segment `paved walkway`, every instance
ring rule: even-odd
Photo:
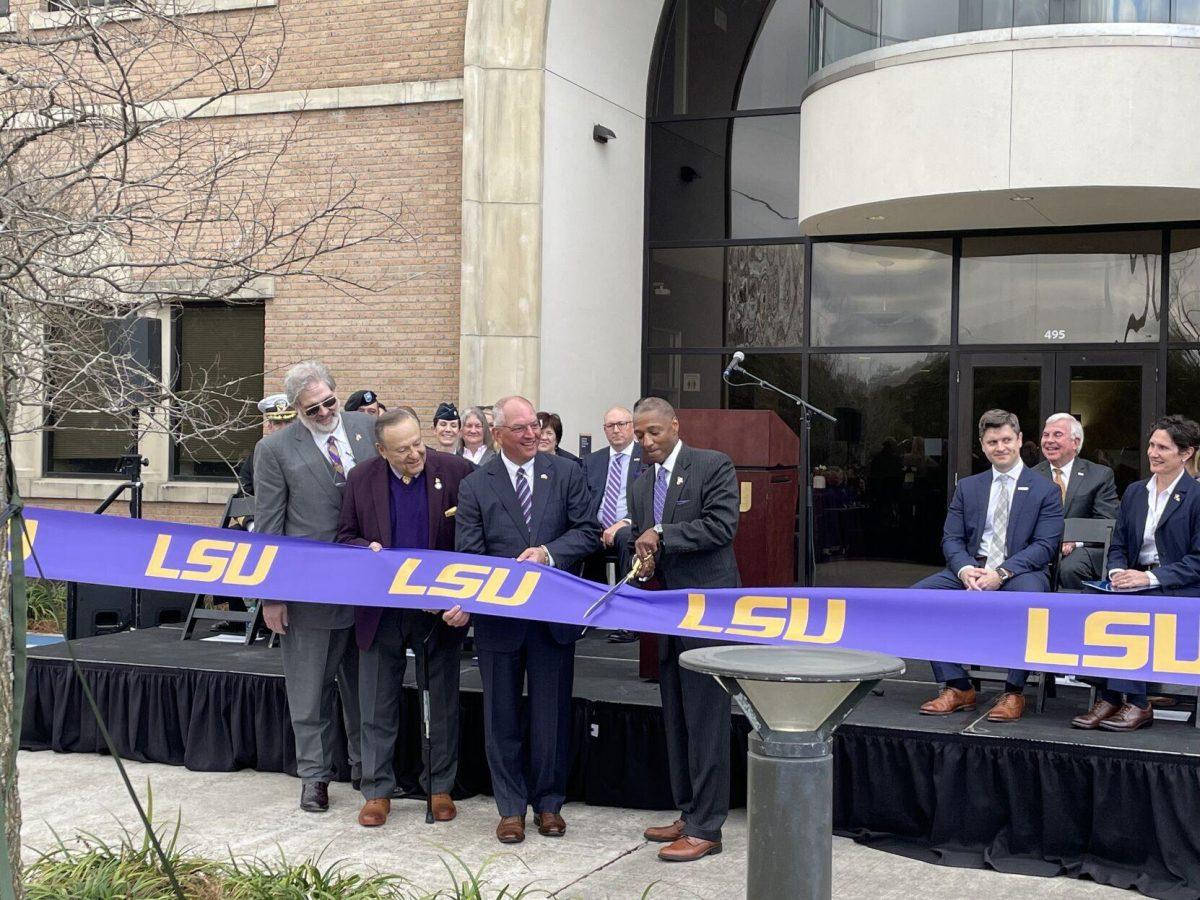
[[[656,846],[640,839],[643,827],[668,821],[663,814],[571,804],[563,811],[569,827],[564,839],[541,839],[532,828],[525,843],[509,849],[494,841],[496,814],[490,797],[478,797],[459,804],[459,817],[453,823],[425,826],[422,803],[398,801],[386,827],[366,830],[355,823],[360,797],[344,784],[331,786],[331,811],[319,816],[298,810],[299,781],[287,776],[246,771],[235,773],[195,773],[179,767],[127,762],[130,778],[144,800],[147,783],[152,785],[155,821],[169,824],[182,815],[182,843],[201,855],[221,857],[229,853],[277,857],[281,849],[292,862],[320,853],[326,862],[343,859],[355,865],[403,875],[428,890],[450,885],[443,861],[454,851],[475,871],[485,865],[491,886],[530,884],[564,898],[637,898],[650,887],[649,897],[725,900],[743,896],[746,856],[744,811],[735,812],[726,828],[724,853],[693,864],[669,865],[656,861]],[[1033,900],[1037,898],[1113,898],[1137,895],[1068,878],[1044,879],[927,865],[837,839],[834,845],[834,896],[840,900],[944,900],[983,895],[990,900]],[[65,838],[83,831],[114,838],[124,825],[136,831],[136,816],[112,760],[101,756],[24,752],[19,760],[26,854],[54,846],[52,828]]]

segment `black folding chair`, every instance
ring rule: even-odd
[[[191,639],[197,624],[201,621],[228,623],[240,623],[245,626],[244,645],[251,645],[266,631],[262,616],[262,603],[248,599],[247,605],[253,604],[252,608],[245,610],[218,609],[205,605],[205,601],[214,597],[209,593],[196,593],[193,598],[182,632],[181,640]],[[220,527],[226,529],[247,530],[254,519],[255,503],[253,496],[236,496],[230,498],[225,507]]]

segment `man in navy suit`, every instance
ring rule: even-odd
[[[585,474],[592,497],[596,518],[603,530],[601,535],[602,549],[590,556],[584,566],[584,577],[597,582],[608,583],[607,564],[613,562],[619,565],[619,554],[615,539],[621,528],[630,523],[628,515],[628,490],[643,470],[641,445],[634,441],[633,414],[624,406],[614,406],[605,413],[603,428],[609,446],[591,453],[583,461]],[[625,630],[610,632],[608,642],[625,643],[637,640],[636,633]]]
[[[483,685],[485,746],[495,799],[501,818],[495,834],[503,844],[524,841],[526,808],[531,805],[540,835],[559,838],[567,827],[560,813],[569,773],[574,644],[580,634],[579,626],[488,616],[475,617],[475,640]],[[533,405],[523,397],[506,397],[495,404],[495,429],[501,452],[461,482],[457,514],[456,549],[460,552],[510,558],[574,571],[598,547],[600,530],[581,466],[561,457],[538,452],[539,425]],[[523,736],[521,712],[523,685],[528,677],[528,739]],[[467,616],[454,606],[444,617],[453,627],[466,624]]]
[[[983,413],[977,427],[982,449],[992,466],[988,471],[959,480],[947,514],[942,545],[948,568],[919,582],[914,588],[979,591],[1004,590],[1042,592],[1049,590],[1048,569],[1058,549],[1064,527],[1061,492],[1055,484],[1025,468],[1020,457],[1022,437],[1017,416],[997,408]],[[936,698],[921,705],[920,712],[926,715],[945,715],[975,708],[976,693],[961,663],[932,662],[934,677],[945,685]],[[1020,719],[1024,709],[1023,687],[1028,673],[1022,670],[1008,670],[1004,692],[987,716],[990,722],[1011,722]]]
[[[1200,444],[1200,425],[1176,414],[1155,421],[1148,443],[1147,454],[1152,476],[1129,486],[1122,497],[1118,519],[1112,535],[1106,567],[1113,589],[1196,597],[1200,586],[1200,487],[1187,471],[1187,464]],[[1154,721],[1145,682],[1107,679],[1090,712],[1071,720],[1076,728],[1126,732],[1150,725]]]

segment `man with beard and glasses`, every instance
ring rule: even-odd
[[[324,364],[308,360],[289,369],[284,381],[286,400],[297,412],[295,422],[262,440],[255,451],[256,528],[259,533],[293,536],[328,542],[335,541],[346,480],[355,465],[375,457],[374,417],[361,413],[340,411],[333,378]],[[264,601],[264,621],[281,639],[285,683],[296,744],[297,771],[302,781],[301,810],[320,813],[328,809],[328,785],[334,775],[335,687],[341,689],[353,781],[359,781],[359,708],[357,690],[357,654],[354,637],[355,609],[353,605]]]

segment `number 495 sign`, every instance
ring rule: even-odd
[[[1064,341],[1067,337],[1067,333],[1065,329],[1049,329],[1044,332],[1043,339],[1054,341]]]

